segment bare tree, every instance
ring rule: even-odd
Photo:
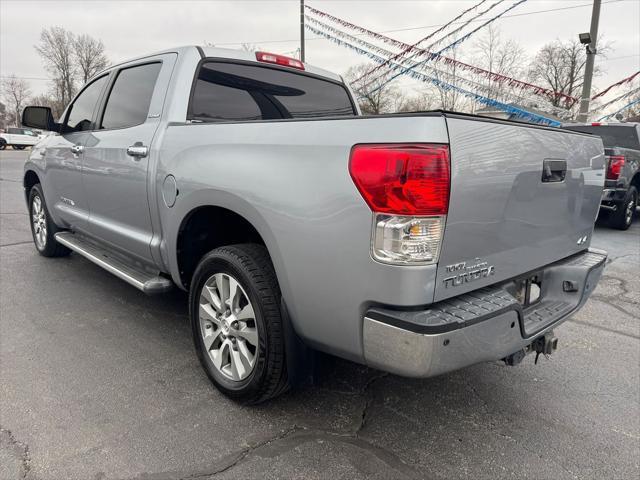
[[[52,74],[60,96],[59,100],[64,104],[69,103],[75,92],[75,83],[77,71],[74,57],[75,45],[75,39],[73,34],[61,27],[54,26],[41,31],[40,42],[35,48],[42,58],[48,71]]]
[[[0,103],[0,129],[4,130],[7,126],[9,122],[8,121],[8,117],[5,104],[1,102]]]
[[[345,73],[344,78],[354,91],[361,109],[364,114],[376,114],[387,113],[397,111],[402,107],[404,96],[401,90],[396,86],[389,83],[385,84],[386,79],[384,75],[376,78],[380,72],[375,72],[371,75],[362,76],[372,68],[369,64],[364,63],[352,67]]]
[[[25,102],[31,93],[28,82],[26,80],[18,78],[13,74],[2,81],[2,93],[4,98],[10,106],[12,112],[14,125],[19,127],[20,123],[22,110]]]
[[[568,103],[563,96],[558,94],[563,94],[578,98],[581,94],[586,60],[586,54],[585,47],[576,40],[563,41],[558,39],[543,46],[536,56],[531,66],[530,75],[533,80],[541,83],[557,93],[550,101],[555,106],[569,110],[580,102]],[[598,55],[605,55],[610,46],[599,39],[598,44]],[[599,75],[600,71],[596,66],[594,70],[594,76]]]
[[[103,42],[86,34],[82,34],[75,38],[73,43],[74,51],[74,59],[78,68],[82,83],[84,84],[97,73],[106,68],[109,63],[105,53],[105,48]]]
[[[415,112],[426,111],[431,110],[435,108],[435,104],[433,92],[422,92],[413,96],[406,98],[403,103],[397,111],[402,112]]]
[[[464,111],[468,106],[468,99],[458,90],[454,88],[446,88],[444,85],[436,88],[436,92],[440,100],[439,107],[445,110],[456,111]],[[455,85],[460,83],[456,80],[460,75],[459,68],[456,62],[447,63],[441,61],[438,65],[438,71],[433,73],[432,76],[444,84]],[[457,48],[453,48],[448,56],[456,61],[458,56]]]
[[[522,78],[525,74],[524,68],[525,50],[514,40],[503,40],[500,29],[490,24],[484,32],[476,41],[473,46],[473,56],[471,61],[474,65],[494,73],[514,78]],[[515,93],[513,87],[509,87],[506,82],[497,82],[489,78],[476,75],[474,80],[487,85],[487,96],[502,101],[508,100]]]

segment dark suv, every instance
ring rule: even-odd
[[[638,192],[640,188],[640,123],[630,122],[609,124],[599,123],[593,123],[589,125],[578,124],[568,125],[564,127],[571,130],[594,134],[601,137],[604,145],[607,164],[606,180],[602,199],[601,208],[609,212],[609,224],[614,228],[625,230],[631,226],[638,203]]]

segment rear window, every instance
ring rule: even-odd
[[[604,145],[607,148],[617,147],[640,150],[640,141],[637,128],[633,125],[626,126],[606,125],[594,126],[587,125],[583,126],[568,126],[567,129],[580,132],[593,134],[601,137]]]
[[[203,63],[197,77],[189,109],[189,118],[207,122],[224,121],[240,121],[337,116],[354,116],[355,112],[349,95],[343,85],[305,74],[273,68],[251,65],[217,62]]]

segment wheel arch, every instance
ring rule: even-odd
[[[197,264],[204,255],[215,248],[226,245],[241,243],[257,243],[265,246],[268,252],[275,269],[278,280],[282,287],[285,280],[276,241],[266,223],[254,208],[232,208],[225,202],[209,202],[192,206],[188,211],[181,215],[174,236],[174,244],[171,248],[174,262],[173,277],[183,288],[188,289]]]
[[[41,183],[40,179],[38,175],[34,170],[29,169],[25,171],[23,179],[23,184],[25,196],[25,200],[28,201],[30,191],[33,186],[38,183]]]

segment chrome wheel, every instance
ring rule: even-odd
[[[625,220],[627,225],[631,225],[633,217],[636,206],[636,201],[633,197],[628,203],[626,207],[625,214]]]
[[[34,240],[38,249],[42,250],[46,248],[47,230],[46,218],[43,204],[39,195],[35,195],[32,201],[31,216],[32,220]]]
[[[258,352],[258,334],[254,310],[248,296],[243,288],[236,279],[227,274],[218,273],[211,276],[205,283],[202,289],[199,301],[199,311],[198,315],[201,334],[205,349],[216,369],[227,378],[236,381],[244,380],[250,375],[254,368]]]

